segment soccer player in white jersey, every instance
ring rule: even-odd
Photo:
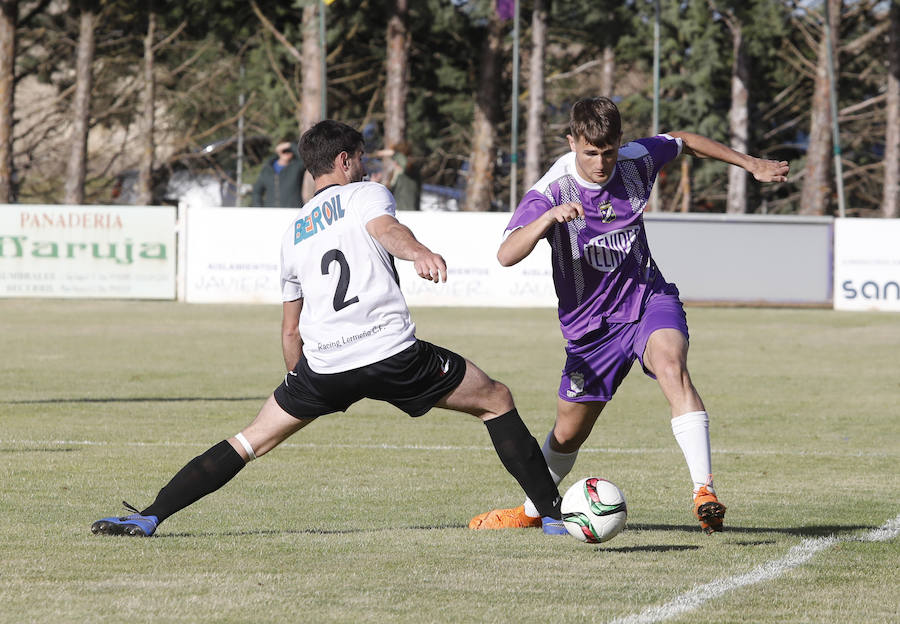
[[[718,501],[713,482],[710,455],[709,416],[687,370],[688,328],[676,285],[666,282],[651,256],[642,216],[659,170],[683,152],[701,158],[712,158],[744,168],[761,182],[785,181],[789,163],[751,157],[705,137],[687,132],[674,132],[622,144],[621,120],[616,105],[606,97],[584,98],[573,105],[570,116],[569,153],[563,155],[525,195],[511,218],[497,256],[501,264],[509,267],[529,255],[540,239],[547,239],[552,249],[553,274],[561,329],[567,342],[565,363],[558,392],[556,421],[542,448],[557,486],[573,467],[579,449],[588,436],[600,414],[637,358],[646,374],[656,379],[670,406],[672,431],[686,459],[692,483],[693,513],[706,533],[722,530],[725,506]],[[566,534],[560,522],[545,518],[529,499],[521,507],[484,512],[470,521],[471,529],[543,526],[545,533]]]
[[[483,421],[502,462],[543,515],[560,519],[560,496],[540,449],[520,418],[508,389],[457,353],[415,338],[415,329],[394,269],[393,258],[412,261],[419,277],[435,282],[447,280],[447,269],[443,258],[419,242],[408,228],[397,221],[392,193],[380,183],[362,181],[365,173],[362,161],[364,145],[362,134],[345,124],[327,119],[313,126],[300,138],[300,153],[316,184],[316,195],[302,208],[282,240],[282,346],[288,374],[247,427],[190,461],[161,489],[152,505],[140,510],[126,504],[131,515],[104,518],[93,523],[91,530],[100,534],[151,536],[166,518],[224,485],[252,460],[263,455],[320,416],[344,410],[364,397],[388,402],[415,418],[437,407],[472,414]]]

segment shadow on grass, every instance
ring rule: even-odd
[[[57,448],[48,448],[37,447],[33,448],[0,448],[0,453],[50,453],[71,452],[83,450],[82,449],[69,447]]]
[[[659,553],[664,552],[683,551],[698,550],[702,547],[693,545],[651,545],[623,547],[605,547],[600,545],[595,550],[606,552],[630,553],[639,552],[652,552]]]
[[[461,529],[468,528],[465,524],[446,523],[440,524],[394,527],[346,529],[265,529],[217,532],[206,531],[202,532],[183,531],[170,533],[159,533],[153,536],[154,539],[181,538],[210,538],[260,536],[319,535],[344,535],[386,532]],[[803,538],[828,536],[862,530],[871,530],[875,527],[861,525],[836,526],[782,527],[775,528],[759,527],[727,527],[725,533],[755,534],[776,533],[791,535]],[[670,545],[666,544],[623,547],[597,547],[601,550],[612,552],[662,552],[695,550],[701,547],[694,545]],[[631,531],[661,531],[698,532],[699,528],[693,525],[629,524],[627,529]],[[774,540],[733,542],[740,546],[752,546],[775,543]]]
[[[259,536],[315,535],[339,535],[373,533],[386,532],[432,530],[461,529],[468,528],[463,524],[435,524],[431,525],[396,527],[344,529],[268,529],[216,532],[183,532],[156,534],[153,538],[183,538],[187,537],[194,538],[211,537],[215,538],[228,537]]]
[[[0,404],[15,405],[46,404],[85,403],[127,403],[150,402],[221,402],[263,401],[267,398],[263,396],[250,396],[246,397],[132,397],[68,398],[38,399],[4,401],[0,401]]]
[[[820,537],[862,530],[872,530],[877,527],[865,525],[815,525],[799,527],[750,527],[730,525],[726,524],[724,533],[754,534],[777,533],[791,535],[803,538],[810,537]],[[697,525],[636,524],[628,523],[627,528],[631,530],[662,531],[684,531],[695,532],[700,530]]]

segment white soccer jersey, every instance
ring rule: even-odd
[[[383,246],[368,233],[365,225],[374,218],[395,214],[395,199],[385,186],[373,182],[361,182],[325,188],[314,196],[300,211],[282,240],[282,301],[304,300],[299,323],[304,353],[312,370],[319,373],[335,373],[371,364],[396,354],[414,344],[415,327],[399,285],[392,257]]]

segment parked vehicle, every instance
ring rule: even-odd
[[[237,137],[232,137],[206,145],[198,151],[177,155],[153,171],[152,188],[152,205],[176,205],[183,202],[205,206],[235,206],[237,198],[236,174],[237,166]],[[136,204],[138,194],[138,171],[133,168],[118,173],[111,195],[111,202],[117,204]],[[267,137],[257,136],[244,139],[244,172],[255,169],[270,155],[271,142]],[[250,195],[252,183],[242,182],[242,197]]]

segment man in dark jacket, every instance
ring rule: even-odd
[[[284,207],[297,208],[302,205],[302,186],[305,169],[303,161],[295,154],[292,142],[286,138],[276,143],[276,157],[264,165],[252,190],[252,207]]]

